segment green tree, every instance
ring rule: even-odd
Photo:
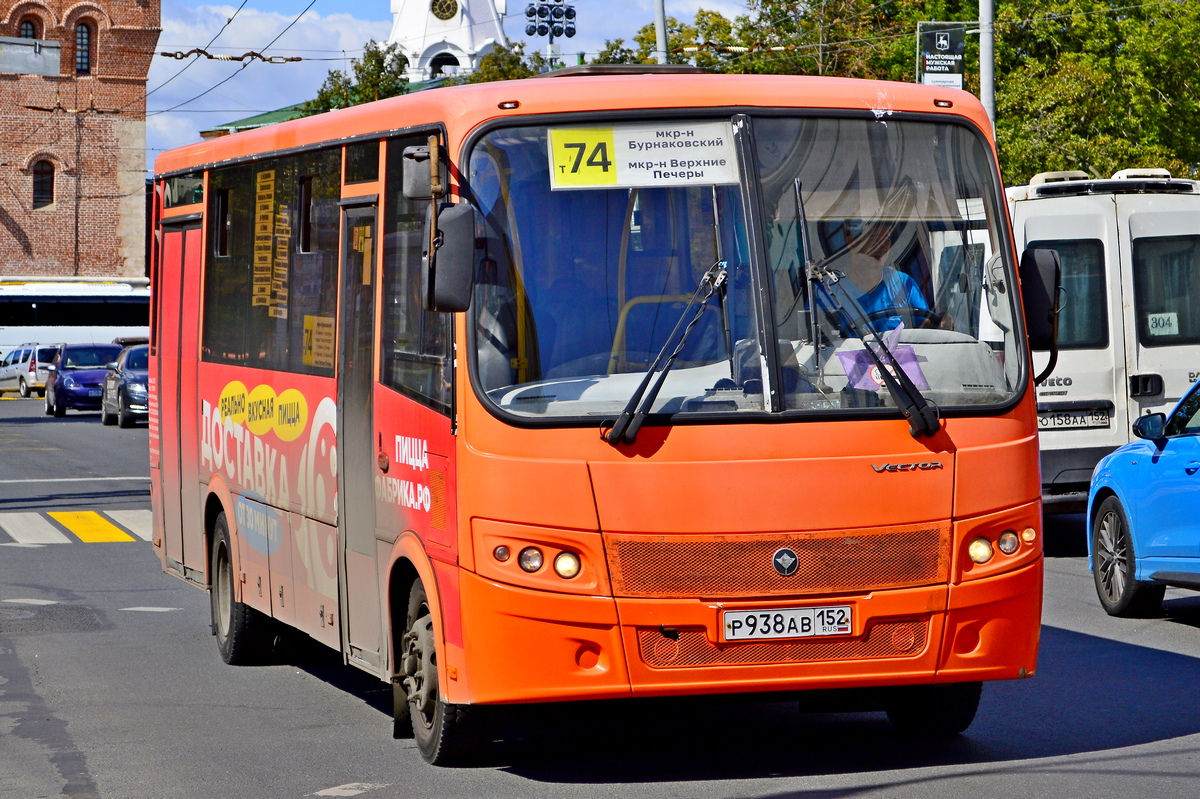
[[[1200,142],[1185,122],[1200,112],[1200,66],[1192,45],[1200,33],[1200,9],[1193,4],[1130,5],[1126,3],[1062,0],[1048,4],[1023,0],[1005,5],[997,16],[997,136],[1006,180],[1025,181],[1038,171],[1076,169],[1104,178],[1121,168],[1162,166],[1183,177],[1195,174],[1200,164]]]
[[[518,42],[509,47],[498,46],[481,59],[479,67],[465,78],[464,83],[476,83],[527,78],[546,70],[548,63],[542,53],[536,51],[527,55],[524,50],[525,44]]]
[[[351,60],[351,76],[339,70],[330,70],[316,97],[302,106],[302,113],[306,116],[395,96],[405,93],[408,81],[404,73],[408,62],[396,44],[382,46],[373,39],[365,43],[363,57]]]

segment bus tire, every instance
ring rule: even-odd
[[[893,689],[885,708],[890,722],[897,731],[903,734],[916,737],[948,737],[960,734],[970,726],[977,712],[982,690],[982,682],[970,682],[939,685],[908,686]]]
[[[1165,592],[1165,585],[1136,581],[1136,559],[1132,532],[1120,501],[1116,496],[1109,496],[1100,504],[1092,524],[1092,570],[1098,598],[1105,611],[1112,616],[1134,618],[1153,616],[1160,611]]]
[[[440,696],[438,672],[437,650],[431,611],[422,582],[417,580],[410,591],[405,632],[402,641],[403,692],[408,701],[413,737],[424,760],[433,765],[460,765],[470,761],[475,753],[468,707],[447,703]]]
[[[269,619],[254,609],[236,600],[231,542],[226,517],[223,511],[218,514],[214,524],[211,563],[212,586],[210,593],[213,632],[216,637],[220,654],[224,662],[231,665],[249,665],[263,662],[272,641],[268,628]]]

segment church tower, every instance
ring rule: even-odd
[[[399,44],[408,61],[408,76],[411,81],[418,82],[477,68],[481,59],[496,47],[507,43],[503,28],[503,18],[506,12],[507,0],[390,0],[394,21],[388,44]]]
[[[146,237],[145,139],[147,74],[160,30],[160,0],[0,0],[0,113],[5,133],[0,139],[0,177],[5,197],[0,203],[0,276],[145,276]]]

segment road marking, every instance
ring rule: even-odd
[[[169,607],[141,606],[137,606],[135,607],[120,608],[123,611],[146,612],[167,612],[179,610],[181,608]]]
[[[43,544],[70,543],[70,539],[46,520],[39,512],[10,512],[0,514],[0,526],[17,544]]]
[[[109,481],[150,481],[150,476],[122,476],[120,477],[95,477],[73,478],[28,478],[20,479],[0,480],[0,485],[15,484],[40,483],[67,483]]]
[[[60,511],[46,514],[60,523],[85,543],[112,542],[123,542],[136,540],[95,511]]]
[[[152,510],[114,510],[105,512],[105,514],[127,530],[142,539],[148,541],[152,539]]]
[[[44,544],[9,542],[0,543],[0,546],[19,548],[44,548]]]
[[[333,787],[322,790],[310,795],[314,796],[345,797],[357,796],[366,792],[388,786],[384,784],[350,783],[340,786]]]
[[[41,606],[58,604],[58,602],[53,600],[49,600],[26,598],[19,598],[15,599],[1,600],[6,603],[32,605],[37,605]]]

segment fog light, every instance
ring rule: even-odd
[[[518,562],[521,568],[530,573],[538,571],[542,566],[544,562],[544,557],[542,552],[535,547],[527,547],[519,553]]]
[[[1011,555],[1017,551],[1020,545],[1018,537],[1014,531],[1009,530],[1002,533],[998,538],[997,545],[1001,552],[1007,555]]]
[[[972,561],[978,564],[982,564],[987,562],[993,557],[993,549],[991,543],[985,538],[975,538],[968,547],[968,554]]]
[[[495,559],[501,562],[507,561],[511,556],[511,551],[509,547],[504,545],[500,545],[495,548],[493,552]]]
[[[1021,536],[1022,540],[1028,543],[1031,543],[1036,540],[1037,534],[1033,528],[1027,528],[1022,531]]]
[[[581,568],[580,558],[575,553],[569,552],[562,552],[556,556],[553,564],[556,574],[564,579],[570,579],[577,575]]]

